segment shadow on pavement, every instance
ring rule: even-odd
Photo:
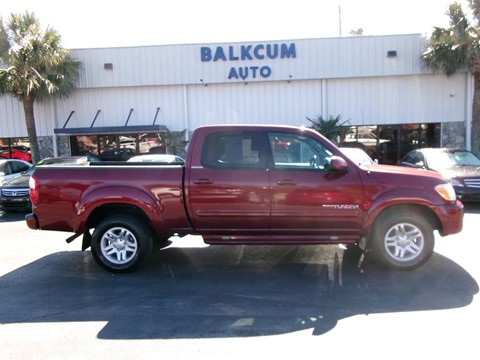
[[[465,203],[464,206],[464,210],[465,214],[480,214],[480,203]]]
[[[0,223],[7,222],[16,222],[25,221],[25,215],[29,212],[23,212],[19,211],[13,212],[4,212],[0,209]]]
[[[347,250],[339,263],[337,251],[328,253],[338,270],[332,276],[331,267],[323,261],[315,261],[319,256],[325,258],[325,246],[213,246],[205,248],[187,248],[169,247],[154,255],[150,261],[135,274],[113,275],[103,271],[92,260],[89,252],[64,252],[52,254],[0,277],[0,323],[70,322],[75,321],[107,321],[106,325],[97,336],[103,339],[146,339],[215,338],[274,335],[308,329],[318,336],[334,328],[339,320],[359,314],[404,312],[458,308],[469,304],[479,289],[474,279],[461,267],[449,259],[437,254],[422,268],[409,272],[386,271],[367,262],[362,273],[357,267],[358,253]]]

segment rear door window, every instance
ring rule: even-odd
[[[206,138],[203,146],[201,159],[202,165],[209,168],[224,169],[262,169],[266,167],[266,159],[265,148],[261,132],[237,131],[233,132],[221,132],[209,134]]]

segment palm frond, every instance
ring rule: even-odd
[[[23,103],[28,134],[31,141],[32,157],[34,162],[40,160],[36,131],[33,105],[35,101],[45,101],[57,95],[66,96],[72,91],[79,76],[80,62],[72,59],[68,50],[61,47],[61,37],[57,31],[50,27],[42,32],[39,21],[33,13],[27,11],[22,14],[12,14],[6,26],[0,26],[0,59],[1,63],[0,70],[0,95],[10,93]]]
[[[331,116],[325,120],[322,115],[318,115],[315,119],[306,118],[312,124],[311,128],[317,131],[333,142],[337,142],[337,137],[342,137],[349,133],[350,129],[347,125],[349,124],[349,120],[341,121],[341,117],[339,114],[335,117]]]
[[[431,69],[435,71],[439,70],[448,75],[450,75],[462,69],[469,68],[478,56],[478,37],[477,29],[472,27],[460,4],[456,3],[449,4],[447,14],[449,17],[450,27],[446,28],[435,27],[428,41],[428,47],[421,57],[422,64],[424,69]]]

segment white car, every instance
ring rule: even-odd
[[[350,159],[356,163],[360,165],[375,165],[379,162],[377,160],[373,160],[364,150],[358,148],[340,147],[339,149]]]
[[[372,133],[359,133],[357,134],[349,134],[344,141],[347,142],[359,143],[366,147],[375,147],[382,143],[388,141],[384,139],[377,139],[376,135]]]
[[[126,161],[129,162],[151,162],[165,164],[183,164],[185,163],[184,159],[176,155],[164,154],[146,154],[144,155],[139,155],[132,157]]]
[[[27,161],[16,159],[0,159],[0,185],[4,181],[17,176],[29,169],[33,165]]]

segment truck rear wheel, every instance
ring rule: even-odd
[[[422,265],[430,258],[433,253],[434,245],[434,237],[432,227],[422,215],[418,214],[400,214],[392,212],[378,220],[373,231],[373,238],[370,239],[369,245],[376,260],[385,265],[391,268],[402,270],[410,270],[418,267]]]
[[[130,216],[116,215],[107,218],[100,223],[95,229],[92,236],[91,245],[92,256],[97,263],[103,268],[111,272],[116,273],[129,272],[137,268],[142,262],[146,260],[152,251],[152,236],[149,230],[140,220]]]

